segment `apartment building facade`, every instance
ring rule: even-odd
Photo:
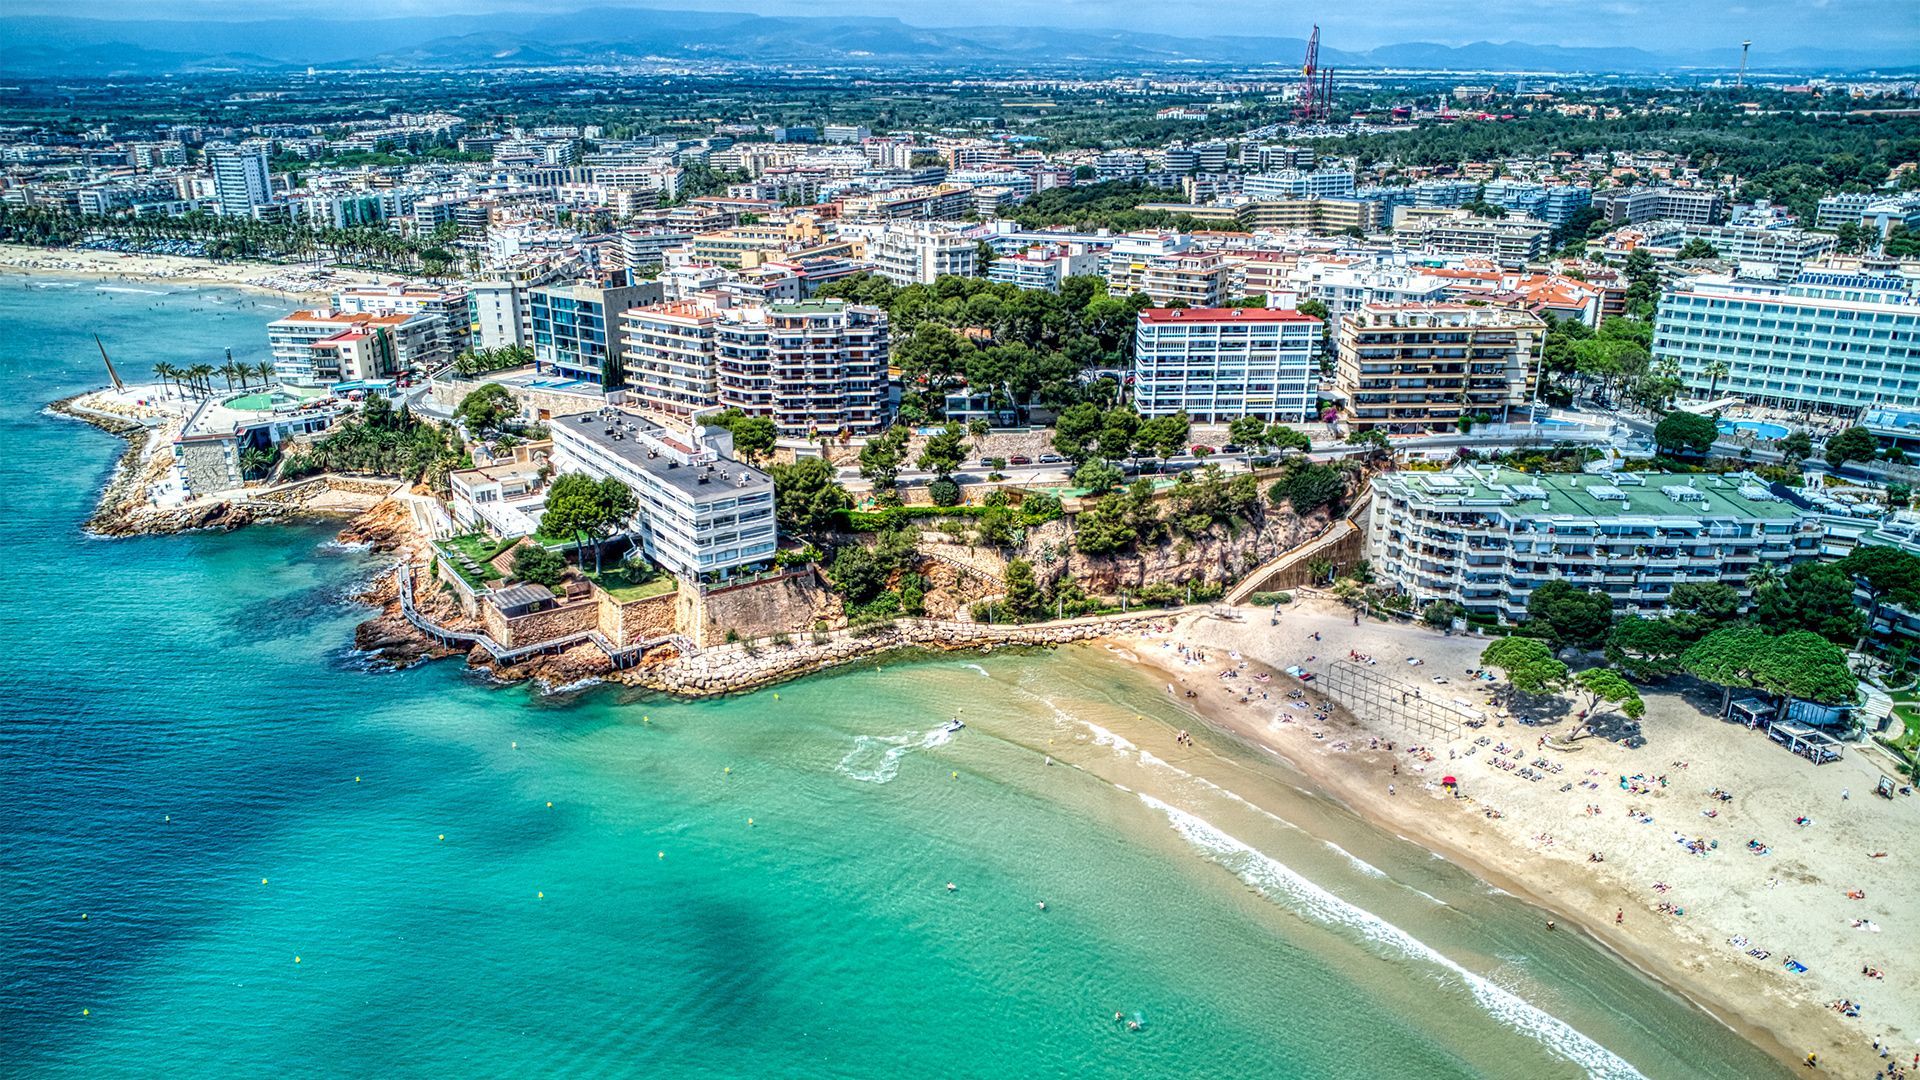
[[[444,337],[440,316],[426,313],[381,315],[343,312],[331,309],[298,310],[267,325],[275,379],[286,386],[320,389],[342,382],[387,379],[404,370],[437,371],[453,359]]]
[[[1472,464],[1445,472],[1397,472],[1376,476],[1367,542],[1369,563],[1382,582],[1406,595],[1417,609],[1438,601],[1458,603],[1473,615],[1515,624],[1527,620],[1527,601],[1537,587],[1555,579],[1607,596],[1618,611],[1652,615],[1665,613],[1673,586],[1685,583],[1721,583],[1749,596],[1746,576],[1759,565],[1785,565],[1817,554],[1823,529],[1811,517],[1776,496],[1751,474],[1711,476],[1688,474],[1534,474]]]
[[[723,579],[738,568],[771,560],[777,544],[772,480],[767,474],[733,460],[731,434],[720,428],[700,427],[688,432],[671,429],[632,411],[611,407],[552,420],[553,464],[559,474],[580,472],[601,480],[612,476],[634,491],[638,508],[627,529],[651,561],[678,577],[707,580]]]
[[[1676,283],[1663,293],[1656,315],[1652,352],[1657,360],[1675,360],[1687,389],[1696,394],[1732,395],[1770,407],[1851,416],[1864,408],[1920,409],[1920,301],[1908,280],[1892,275],[1804,272],[1791,283],[1753,282],[1725,276],[1705,276]]]
[[[866,245],[866,257],[873,265],[875,273],[898,285],[931,284],[942,276],[979,277],[979,253],[977,241],[948,229],[916,224],[894,224],[880,230]]]
[[[1350,424],[1355,430],[1436,431],[1455,427],[1461,419],[1484,415],[1494,422],[1504,422],[1529,402],[1547,326],[1541,318],[1521,309],[1425,302],[1405,304],[1368,303],[1341,320],[1336,363],[1336,390],[1346,401]]]
[[[1145,417],[1186,413],[1197,422],[1216,423],[1253,415],[1270,421],[1295,422],[1311,419],[1318,381],[1322,324],[1317,318],[1287,309],[1234,308],[1148,308],[1137,315],[1131,385],[1135,408]]]
[[[647,409],[680,417],[713,407],[738,408],[751,415],[771,417],[782,436],[808,438],[827,433],[872,434],[884,429],[887,419],[889,338],[887,314],[881,309],[837,300],[724,306],[710,297],[627,310],[621,324],[631,396]]]
[[[620,311],[660,300],[662,287],[655,281],[636,285],[605,288],[582,284],[561,284],[538,286],[527,291],[530,332],[528,343],[533,349],[535,369],[563,378],[580,380],[611,388],[625,385],[623,342],[617,330]]]

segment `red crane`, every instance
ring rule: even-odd
[[[1307,46],[1301,81],[1297,90],[1293,117],[1299,120],[1310,121],[1317,120],[1322,109],[1321,94],[1321,81],[1318,75],[1318,52],[1320,28],[1315,24]]]

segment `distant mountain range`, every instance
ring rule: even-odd
[[[1304,54],[1305,40],[1288,37],[1186,37],[1119,30],[1040,27],[923,28],[890,18],[826,16],[795,17],[607,7],[553,15],[501,14],[355,19],[304,18],[231,22],[91,19],[48,16],[0,16],[0,73],[17,77],[269,72],[314,66],[366,70],[485,69],[690,62],[833,66],[899,64],[1034,68],[1210,64],[1294,66]],[[1657,53],[1625,47],[1582,47],[1480,42],[1461,46],[1409,42],[1353,53],[1322,47],[1322,64],[1344,69],[1408,68],[1464,71],[1647,72],[1732,69],[1739,61],[1737,47]],[[1920,58],[1898,51],[1796,49],[1753,54],[1752,70],[1805,72],[1920,71]]]

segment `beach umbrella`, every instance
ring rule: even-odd
[[[1450,786],[1458,784],[1456,778],[1452,776],[1445,776],[1442,781],[1443,785]]]

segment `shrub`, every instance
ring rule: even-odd
[[[1250,598],[1250,603],[1259,606],[1269,606],[1277,604],[1288,604],[1292,602],[1294,596],[1289,592],[1281,591],[1275,592],[1255,592]]]
[[[942,478],[932,481],[928,486],[929,496],[934,505],[940,507],[953,507],[961,502],[961,490],[957,483],[949,479]]]

